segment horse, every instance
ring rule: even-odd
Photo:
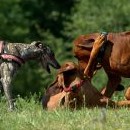
[[[118,33],[107,33],[109,34],[105,37],[104,37],[99,33],[95,33],[83,35],[81,35],[74,40],[73,45],[74,45],[73,48],[74,56],[78,59],[79,65],[82,71],[85,71],[87,64],[88,66],[89,60],[90,58],[91,60],[91,55],[93,55],[95,53],[97,57],[94,57],[94,62],[99,62],[94,66],[92,65],[89,69],[89,71],[86,71],[89,75],[90,73],[90,77],[98,70],[103,67],[108,77],[108,80],[105,92],[104,94],[105,96],[110,98],[115,90],[119,88],[117,87],[122,85],[120,85],[121,79],[121,77],[125,77],[129,78],[130,76],[130,52],[129,54],[130,46],[130,32],[122,32]],[[93,50],[93,54],[91,53]],[[92,70],[90,69],[91,67],[92,69]],[[94,45],[95,43],[95,47]]]
[[[80,70],[78,65],[76,63],[72,62],[65,62],[58,71],[58,73],[55,80],[47,89],[42,99],[42,105],[44,109],[50,110],[54,110],[58,108],[69,108],[73,110],[74,109],[79,109],[83,107],[91,108],[96,107],[110,107],[114,108],[124,106],[130,106],[130,101],[123,101],[115,102],[107,98],[103,95],[92,85],[90,80],[88,78],[84,78],[83,75]]]
[[[36,60],[37,62],[41,62],[42,65],[44,69],[46,69],[50,74],[50,67],[48,66],[51,66],[57,69],[61,67],[60,66],[58,62],[55,58],[54,52],[53,52],[49,46],[44,43],[40,41],[35,41],[30,44],[22,43],[11,43],[4,41],[0,41],[0,82],[5,94],[8,104],[9,111],[10,110],[14,110],[15,106],[13,101],[12,94],[11,82],[13,78],[16,73],[20,68],[20,66],[24,64],[30,60]]]

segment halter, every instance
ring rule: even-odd
[[[4,41],[0,41],[0,57],[4,60],[13,61],[19,64],[20,66],[26,62],[21,58],[21,57],[10,54],[4,53],[5,42]]]
[[[73,86],[64,87],[63,90],[66,92],[75,92],[75,90],[80,89],[84,82],[85,81],[81,80],[80,83],[76,84]]]

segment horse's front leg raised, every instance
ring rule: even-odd
[[[13,110],[14,109],[14,105],[12,95],[11,83],[13,75],[13,70],[14,72],[13,65],[10,63],[8,63],[4,62],[3,64],[2,62],[1,69],[1,80],[3,87],[6,98],[9,106],[9,110]]]
[[[117,75],[109,73],[107,73],[108,77],[108,80],[106,88],[104,95],[105,96],[109,98],[111,98],[112,94],[113,94],[117,87],[120,83],[121,81],[121,77]]]

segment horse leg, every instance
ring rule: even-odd
[[[13,110],[14,109],[14,105],[12,95],[12,90],[10,85],[11,85],[12,78],[13,76],[11,68],[10,68],[8,63],[3,63],[1,67],[1,80],[3,87],[6,98],[8,103],[9,109],[9,110]]]
[[[120,83],[121,81],[121,77],[117,75],[113,74],[108,74],[108,80],[106,88],[104,95],[105,96],[109,98],[111,98],[112,94],[113,94],[117,87]]]

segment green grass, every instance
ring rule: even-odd
[[[130,112],[129,108],[113,109],[107,108],[97,108],[91,109],[83,108],[80,110],[76,110],[72,111],[67,109],[61,110],[51,111],[47,111],[43,110],[40,103],[36,103],[33,97],[29,100],[27,100],[20,98],[18,98],[16,104],[17,104],[17,108],[15,111],[11,112],[8,111],[7,108],[6,104],[5,99],[2,99],[0,103],[0,130],[129,130],[130,118]]]

